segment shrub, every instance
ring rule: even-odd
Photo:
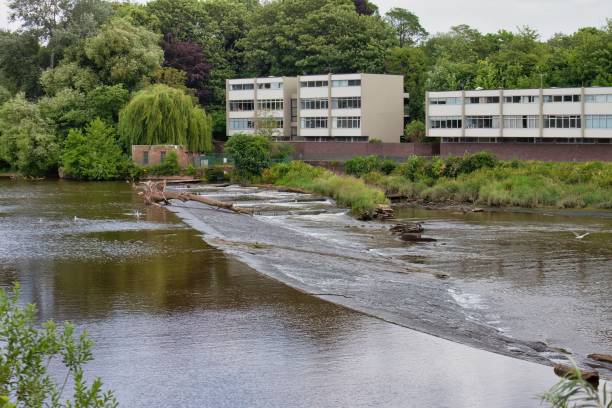
[[[466,154],[463,158],[460,165],[459,169],[459,173],[468,174],[483,168],[494,168],[497,164],[497,160],[491,153],[484,151],[472,154]]]
[[[380,164],[380,171],[385,174],[388,175],[392,173],[397,167],[398,163],[394,160],[390,159],[384,159]]]
[[[181,168],[178,162],[178,154],[174,151],[169,151],[165,156],[163,160],[159,165],[153,166],[150,169],[150,173],[156,175],[162,175],[167,176],[180,174]]]
[[[426,131],[425,124],[421,121],[417,120],[413,120],[413,121],[406,125],[404,132],[405,139],[410,142],[420,142],[424,140]]]
[[[60,161],[61,171],[66,177],[85,180],[112,180],[126,175],[128,164],[128,160],[116,142],[116,134],[114,128],[99,119],[95,119],[88,124],[84,131],[77,129],[71,129],[65,142]]]
[[[206,182],[211,183],[217,183],[222,182],[227,180],[227,178],[223,167],[219,166],[212,166],[214,167],[207,168],[204,173],[204,177]]]
[[[117,403],[111,391],[102,394],[102,381],[97,377],[90,386],[85,382],[83,366],[93,359],[91,351],[93,344],[85,332],[77,338],[74,333],[75,329],[73,325],[66,322],[60,331],[52,320],[44,323],[42,328],[37,328],[35,305],[20,306],[19,297],[19,285],[15,284],[12,294],[0,289],[0,354],[2,373],[0,377],[0,407],[39,407],[46,406],[59,407],[106,408],[116,407]],[[57,382],[48,371],[49,364],[62,364],[67,370],[67,374],[61,382]],[[73,397],[64,401],[63,390],[68,380],[72,380]]]
[[[271,162],[271,143],[269,138],[262,136],[255,136],[239,133],[231,136],[225,146],[225,152],[233,157],[235,164],[235,175],[240,179],[250,180],[254,177],[259,177],[264,169],[270,166]]]
[[[381,144],[382,142],[382,140],[378,138],[372,138],[367,141],[371,144]]]
[[[345,173],[356,176],[361,176],[365,174],[373,171],[377,171],[381,169],[382,161],[378,156],[372,155],[370,156],[358,156],[346,161],[344,164]]]
[[[427,163],[425,158],[419,156],[412,155],[404,162],[399,165],[396,170],[396,173],[401,175],[412,181],[416,181],[417,179],[421,179],[426,176],[427,168]]]

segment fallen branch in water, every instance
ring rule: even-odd
[[[250,210],[235,207],[233,203],[224,202],[208,198],[197,194],[181,192],[166,191],[166,182],[164,181],[159,182],[149,181],[139,183],[144,189],[139,193],[147,205],[168,205],[170,204],[169,200],[179,200],[183,202],[190,201],[196,201],[210,206],[224,209],[242,214],[253,214]]]

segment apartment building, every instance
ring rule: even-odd
[[[426,110],[427,136],[440,139],[442,143],[519,143],[606,144],[612,143],[612,87],[591,87],[587,88],[515,89],[511,90],[484,90],[441,92],[427,92],[426,97]]]
[[[375,138],[388,143],[400,141],[404,125],[404,107],[403,76],[397,75],[358,74],[332,74],[291,77],[280,77],[232,79],[226,81],[227,101],[227,134],[266,132],[281,140],[304,141],[334,141],[365,142]]]

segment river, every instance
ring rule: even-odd
[[[427,233],[440,239],[434,245],[404,245],[391,238],[382,224],[356,222],[326,201],[313,202],[286,194],[237,189],[211,190],[208,194],[236,198],[258,210],[256,217],[240,216],[183,203],[172,208],[180,216],[156,207],[145,208],[126,183],[28,182],[0,181],[0,285],[8,288],[14,280],[21,282],[24,301],[37,303],[41,319],[70,320],[88,331],[95,342],[95,360],[88,365],[88,373],[101,376],[125,407],[235,407],[335,406],[512,407],[539,407],[536,396],[557,381],[550,367],[506,356],[516,354],[536,362],[544,356],[524,350],[526,342],[538,341],[572,350],[578,356],[590,351],[610,351],[610,300],[601,294],[610,292],[610,219],[597,215],[573,217],[520,214],[459,214],[405,210],[398,217],[425,221]],[[572,229],[597,230],[592,238],[578,243],[569,234]],[[385,270],[360,270],[360,266],[374,258]],[[448,273],[449,279],[436,279],[434,271]],[[350,266],[354,274],[341,275]],[[505,351],[494,348],[505,343]],[[303,292],[319,293],[317,298]]]

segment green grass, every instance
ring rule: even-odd
[[[496,161],[485,166],[456,173],[450,166],[457,166],[457,161],[474,162],[472,157],[465,158],[437,159],[429,164],[411,158],[404,164],[400,164],[394,172],[387,176],[379,172],[371,172],[363,175],[362,179],[369,184],[382,188],[387,194],[401,194],[411,199],[421,199],[429,202],[444,203],[471,203],[481,205],[500,207],[520,207],[533,208],[546,207],[569,208],[612,208],[612,163],[595,162],[579,163],[520,161]],[[416,162],[419,168],[414,170]],[[456,174],[455,178],[447,174]]]
[[[336,201],[338,205],[350,208],[353,214],[360,215],[372,212],[379,204],[389,204],[384,192],[381,188],[367,185],[363,180],[351,176],[339,175],[325,169],[309,165],[298,161],[288,163],[282,163],[274,165],[263,172],[262,181],[280,186],[295,188],[331,197]]]

